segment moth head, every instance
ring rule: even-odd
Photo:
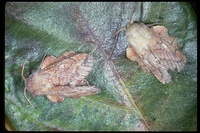
[[[30,78],[26,78],[25,85],[26,83],[26,89],[30,92],[33,97],[35,96],[33,92],[34,92],[33,81],[32,79],[34,78],[32,78],[34,74],[33,74],[28,77]]]

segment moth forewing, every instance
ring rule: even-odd
[[[52,101],[53,102],[62,102],[65,98],[69,97],[76,98],[83,96],[91,95],[96,94],[100,92],[100,89],[94,86],[90,86],[88,82],[87,82],[85,78],[87,77],[91,70],[93,66],[93,57],[91,57],[86,53],[81,53],[77,54],[71,51],[72,52],[67,52],[57,58],[51,55],[45,56],[42,62],[39,67],[40,67],[40,69],[29,76],[30,77],[26,79],[26,86],[27,90],[31,93],[32,96],[42,95],[46,95],[48,99]],[[30,102],[25,95],[25,97],[29,103],[31,103]],[[23,73],[22,75],[23,79],[24,79]]]
[[[54,61],[55,63],[56,57],[49,55],[47,55],[45,54],[42,60],[42,62],[39,67],[39,71],[40,70],[47,68],[47,66],[51,65],[51,63],[52,65]],[[47,62],[47,60],[48,60],[48,61]]]
[[[60,63],[64,60],[69,58],[75,55],[75,53],[71,51],[70,52],[66,52],[62,55],[57,58],[53,56],[49,55],[45,56],[45,57],[42,62],[41,65],[42,63],[42,69],[45,70],[55,67],[58,63]]]
[[[133,17],[136,10],[138,4],[136,4],[136,6],[133,11],[130,21],[130,23],[125,27],[126,33],[125,37],[128,42],[129,42],[130,46],[127,48],[126,52],[128,58],[134,61],[137,61],[139,65],[143,70],[152,73],[162,84],[168,83],[171,81],[171,77],[169,73],[168,74],[168,70],[172,70],[173,72],[176,68],[179,72],[180,71],[182,70],[186,62],[186,59],[184,55],[179,51],[179,45],[177,39],[174,37],[169,36],[167,32],[169,30],[164,26],[153,26],[149,28],[149,27],[142,23],[134,23],[133,21]],[[120,28],[115,34],[114,32],[114,36],[120,32],[124,28]]]

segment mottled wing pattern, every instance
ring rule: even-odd
[[[55,63],[52,65],[46,68],[42,70],[46,70],[41,73],[46,73],[48,72],[50,76],[49,79],[50,81],[54,83],[54,85],[68,85],[75,86],[79,84],[79,82],[80,82],[87,77],[92,68],[93,64],[93,58],[87,54],[85,53],[80,53],[62,60],[59,62]]]
[[[186,59],[184,55],[179,51],[178,46],[178,41],[173,37],[168,36],[167,32],[167,28],[163,26],[155,26],[150,29],[150,33],[151,31],[153,36],[154,37],[152,42],[156,42],[153,40],[157,39],[156,43],[150,43],[147,45],[149,49],[143,49],[143,53],[138,53],[131,46],[127,48],[127,57],[133,61],[137,61],[140,67],[145,71],[153,73],[158,80],[164,84],[170,82],[171,80],[171,76],[168,72],[168,70],[172,70],[173,71],[177,69],[177,71],[181,71],[186,63]]]
[[[84,53],[77,54],[70,57],[69,55],[74,54],[72,53],[67,52],[59,58],[56,60],[59,60],[59,62],[54,63],[52,68],[50,65],[47,70],[50,75],[49,80],[50,82],[54,83],[54,85],[49,92],[50,95],[47,95],[47,98],[52,101],[55,102],[59,102],[63,101],[65,97],[79,97],[82,95],[92,94],[90,90],[92,86],[89,86],[89,85],[85,79],[88,75],[92,68],[93,64],[93,59],[90,55],[89,57],[88,54]],[[79,85],[80,86],[84,85],[88,87],[84,87],[85,88],[89,88],[84,90],[83,91],[83,87],[82,88],[81,92],[77,89]],[[94,90],[94,91],[95,92],[97,89]]]
[[[31,93],[33,96],[40,95],[47,95],[47,98],[53,102],[61,102],[67,97],[78,98],[78,97],[90,95],[99,93],[101,89],[94,87],[96,86],[90,86],[86,80],[85,79],[88,75],[92,68],[93,64],[93,57],[88,55],[87,53],[83,53],[77,54],[73,52],[67,52],[57,58],[53,56],[47,55],[44,59],[40,65],[39,70],[31,75],[28,79],[27,82],[28,89]]]

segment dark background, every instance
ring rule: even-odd
[[[189,2],[192,6],[197,16],[197,9],[196,2]]]

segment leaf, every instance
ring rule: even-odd
[[[185,54],[187,61],[185,68],[182,72],[170,72],[173,80],[168,84],[163,85],[152,75],[144,72],[138,67],[137,63],[127,59],[125,55],[125,49],[130,44],[124,39],[125,32],[120,33],[111,59],[108,58],[111,50],[115,43],[114,39],[110,37],[120,26],[124,26],[129,22],[131,14],[136,4],[134,3],[85,2],[87,3],[37,2],[23,3],[7,2],[5,9],[5,111],[6,114],[17,130],[25,131],[30,130],[36,131],[40,130],[51,131],[60,130],[83,131],[87,130],[92,131],[96,130],[107,131],[111,130],[120,131],[144,130],[167,131],[193,131],[197,129],[197,105],[197,97],[196,93],[197,89],[197,31],[196,16],[189,4],[180,2],[154,2],[148,2],[140,3],[134,17],[134,21],[141,21],[145,23],[160,23],[168,28],[169,35],[177,37],[181,47],[181,51]],[[27,103],[23,95],[23,90],[25,86],[24,82],[21,76],[21,70],[23,62],[27,59],[29,63],[25,66],[25,73],[26,77],[38,68],[44,54],[49,54],[57,57],[67,51],[82,52],[86,52],[93,56],[96,60],[92,71],[87,78],[88,83],[96,86],[102,90],[100,94],[92,96],[82,97],[78,99],[69,98],[58,104],[50,101],[44,96],[38,96],[31,99],[31,103],[36,107],[34,109]]]

